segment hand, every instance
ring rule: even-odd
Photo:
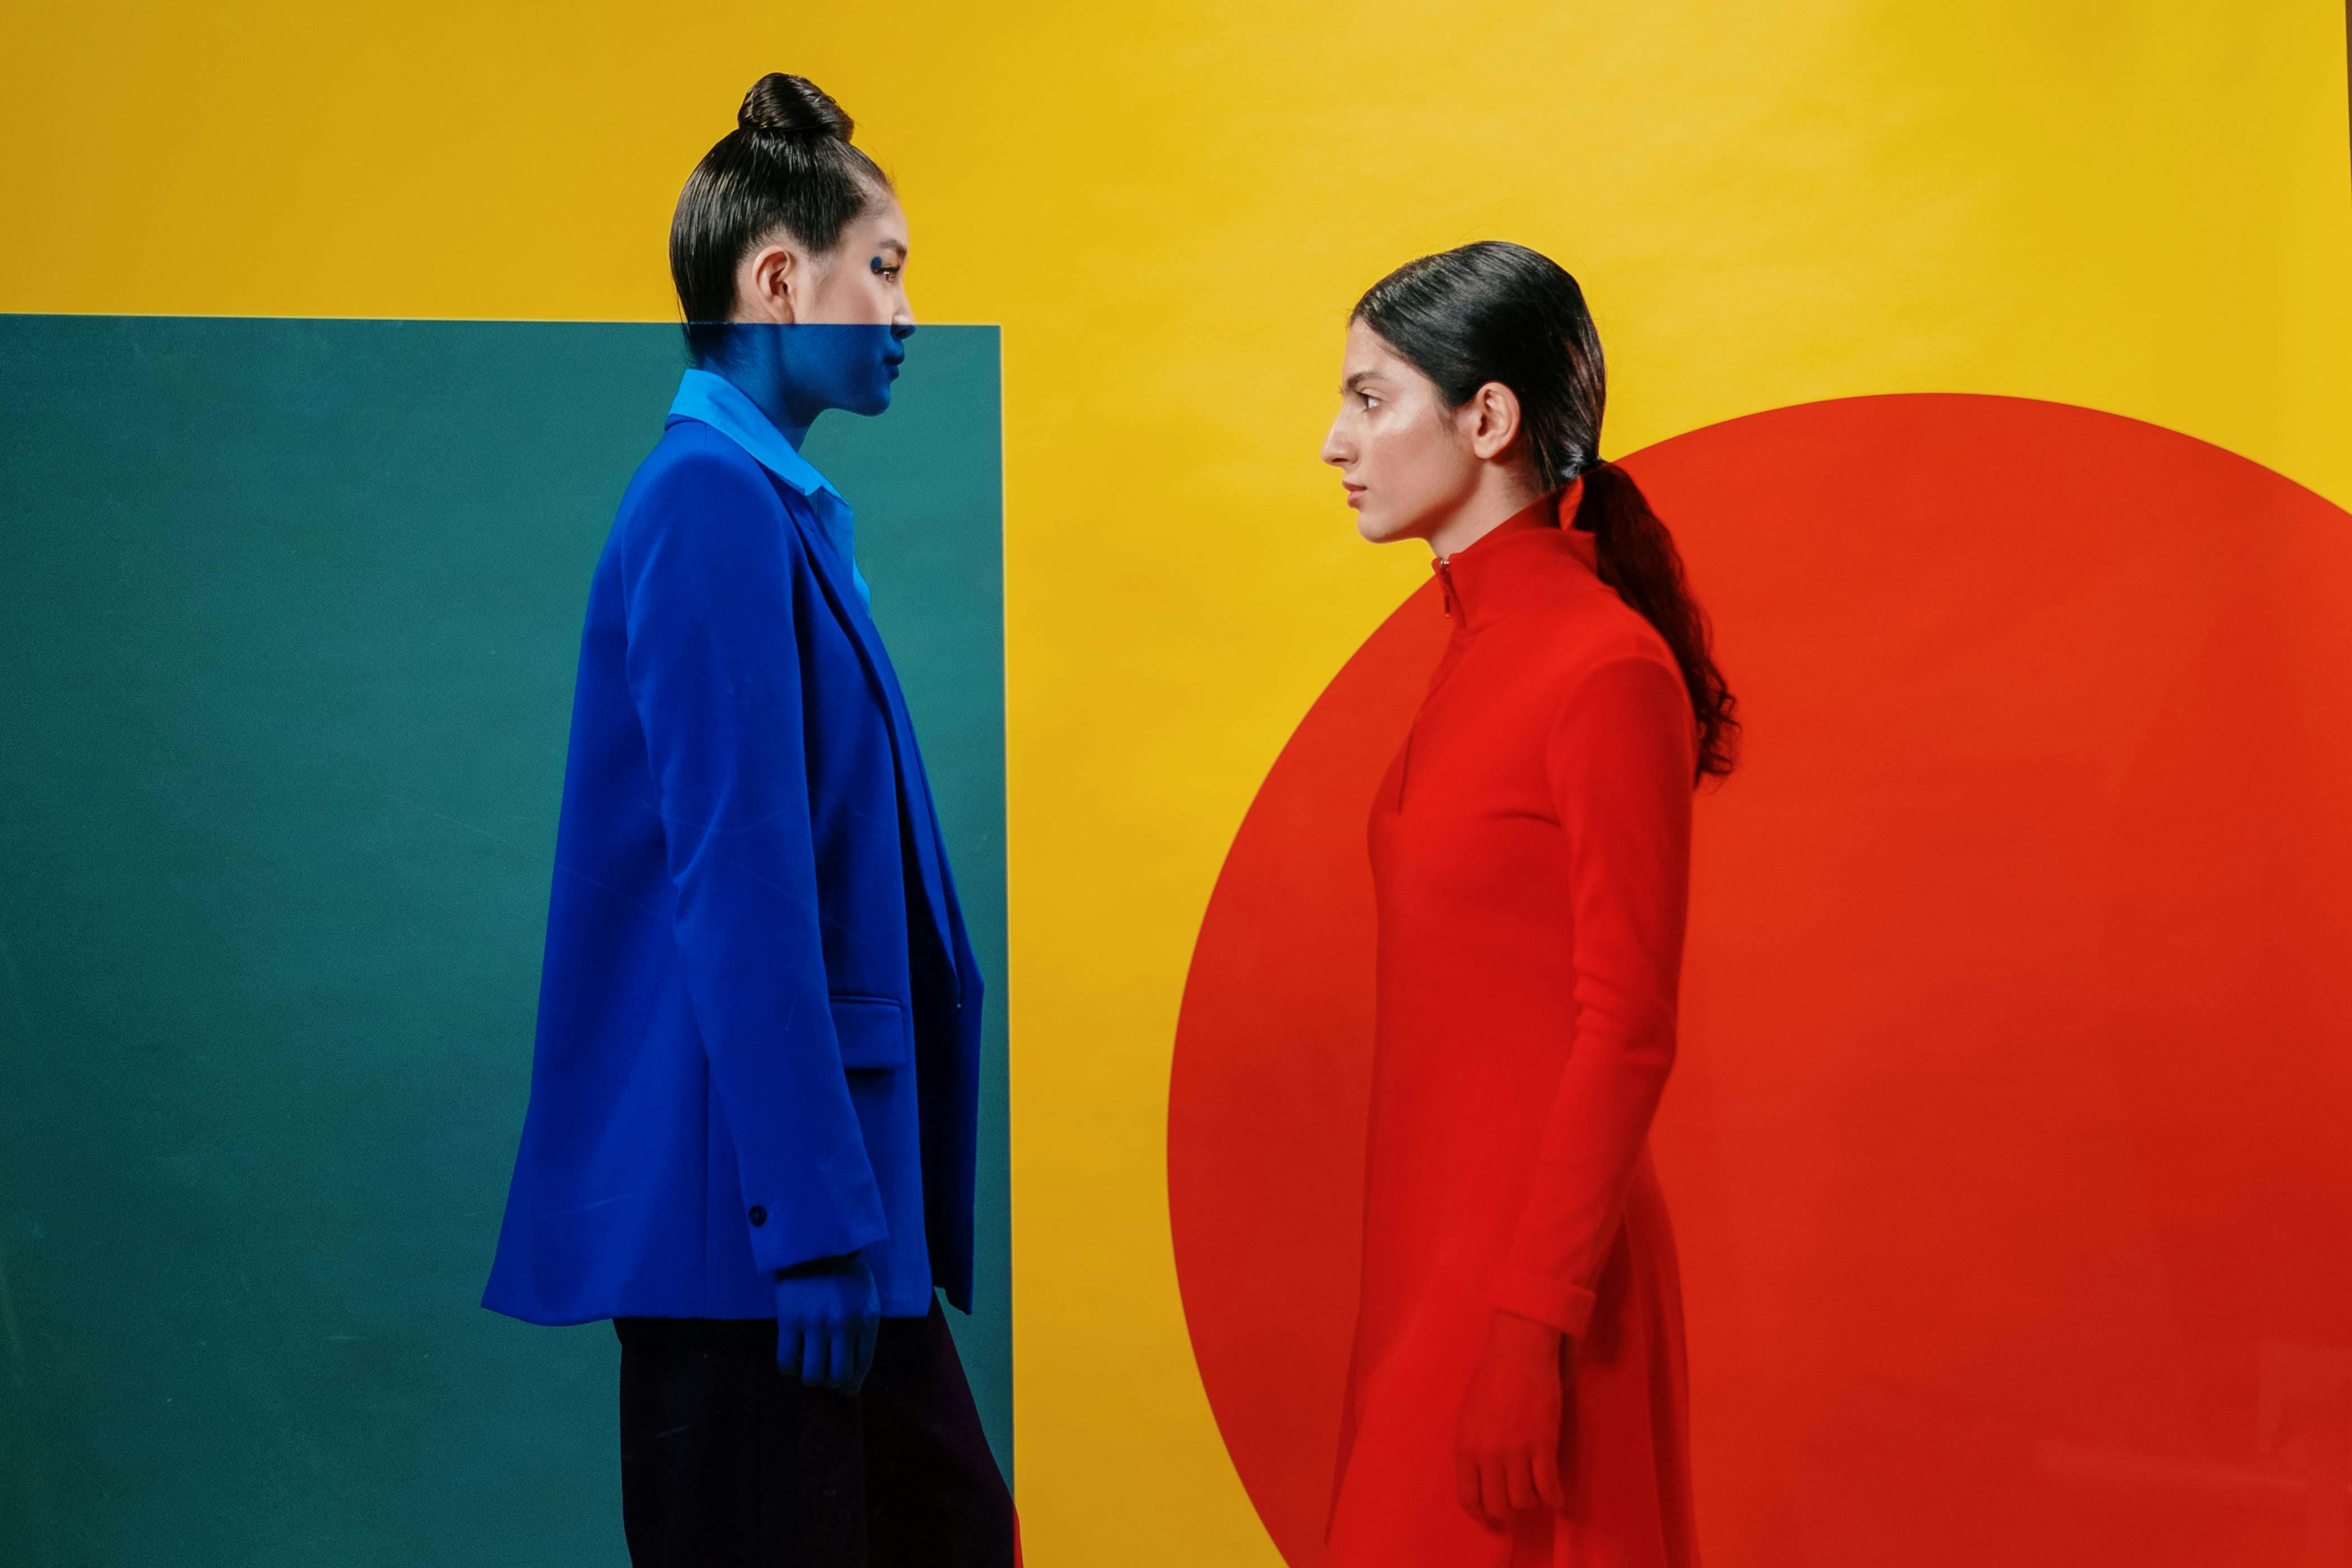
[[[880,1320],[878,1296],[870,1268],[861,1253],[816,1259],[779,1271],[775,1287],[778,1329],[776,1359],[780,1371],[809,1385],[856,1394],[870,1369]]]
[[[1559,1464],[1565,1410],[1565,1335],[1550,1325],[1496,1310],[1459,1415],[1455,1446],[1458,1497],[1464,1509],[1490,1530],[1507,1530],[1512,1512],[1542,1504],[1562,1512],[1568,1505]]]

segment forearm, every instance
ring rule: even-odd
[[[1570,860],[1569,928],[1576,1009],[1572,1032],[1530,1173],[1524,1206],[1494,1292],[1497,1305],[1572,1333],[1581,1332],[1676,1052],[1676,996],[1687,902],[1695,736],[1686,695],[1676,672],[1648,658],[1629,658],[1603,667],[1585,679],[1567,699],[1548,739],[1547,765]]]
[[[1625,1195],[1639,1165],[1674,1058],[1670,1019],[1638,1036],[1604,1039],[1580,1030],[1563,1069],[1527,1188],[1526,1200],[1491,1297],[1496,1306],[1570,1334],[1582,1333],[1593,1306],[1595,1286],[1620,1226]]]

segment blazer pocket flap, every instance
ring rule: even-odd
[[[835,996],[830,999],[830,1012],[835,1024],[842,1064],[845,1069],[886,1069],[902,1067],[908,1057],[904,1016],[901,1006],[893,999]]]

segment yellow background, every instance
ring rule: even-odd
[[[1030,1558],[1038,1564],[1271,1563],[1273,1554],[1223,1455],[1185,1342],[1165,1218],[1162,1123],[1171,1036],[1192,933],[1225,845],[1267,763],[1325,679],[1424,567],[1360,545],[1314,450],[1331,408],[1343,315],[1360,289],[1402,259],[1477,237],[1509,236],[1554,253],[1587,284],[1616,371],[1609,455],[1733,415],[1841,395],[1943,389],[2056,398],[2151,420],[2224,446],[2352,505],[2352,218],[2343,10],[2332,0],[1719,5],[1232,4],[793,5],[251,6],[201,16],[180,5],[16,2],[0,21],[0,310],[666,320],[665,226],[679,182],[761,70],[801,71],[837,95],[900,184],[915,230],[918,311],[1005,327],[1018,1468]]]

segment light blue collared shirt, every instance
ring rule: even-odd
[[[722,375],[699,369],[686,370],[668,415],[702,421],[733,441],[765,468],[807,499],[822,533],[849,569],[852,581],[862,600],[870,607],[870,590],[854,558],[854,514],[840,494],[790,442],[747,395]]]

